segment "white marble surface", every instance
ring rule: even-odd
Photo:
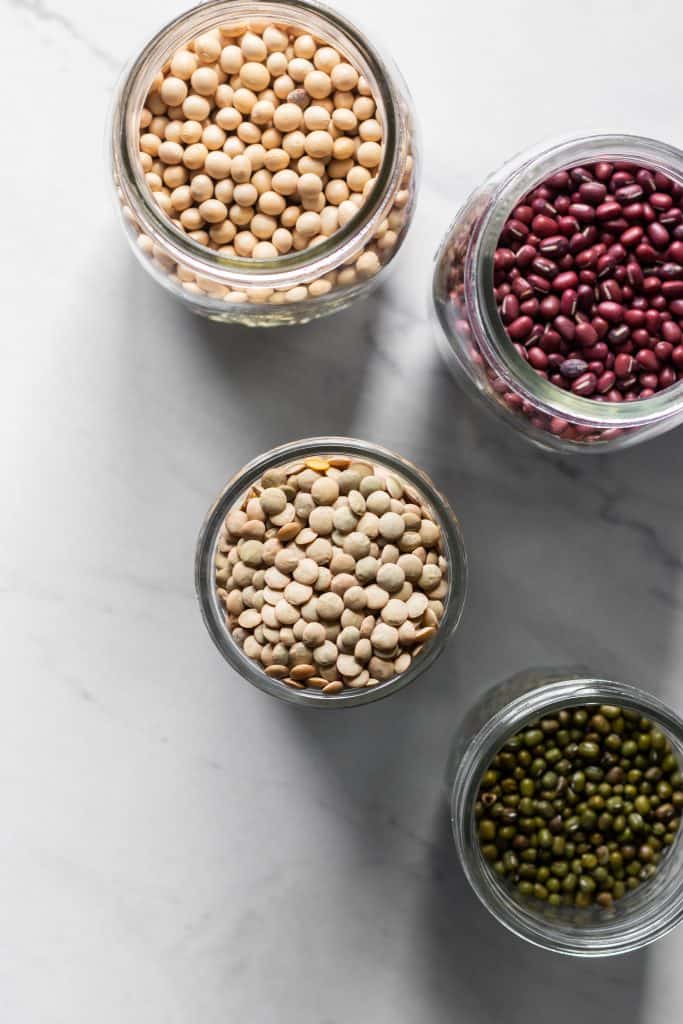
[[[350,0],[342,5],[392,50],[410,81],[421,117],[426,170],[417,220],[384,294],[327,324],[274,333],[221,329],[188,316],[132,261],[110,203],[104,153],[105,122],[118,69],[137,45],[180,7],[172,1],[3,0],[4,79],[0,406],[4,493],[0,505],[3,704],[0,725],[0,1019],[8,1024],[278,1024],[494,1024],[510,1022],[669,1024],[681,1017],[683,930],[646,952],[615,961],[581,964],[542,954],[507,935],[474,901],[456,863],[439,786],[449,738],[457,719],[483,685],[529,664],[583,660],[606,674],[647,685],[682,710],[683,594],[680,431],[621,455],[570,462],[537,453],[474,410],[447,378],[434,351],[425,311],[431,252],[466,191],[514,150],[551,133],[589,127],[628,129],[683,143],[680,114],[682,8],[671,0],[581,0],[565,5],[529,0],[406,5]],[[232,675],[209,643],[194,603],[192,572],[195,537],[204,512],[229,473],[277,441],[322,433],[345,433],[380,441],[420,461],[450,497],[462,521],[471,557],[471,594],[459,635],[431,675],[391,700],[340,715],[301,713],[262,695]]]

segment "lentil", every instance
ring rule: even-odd
[[[224,606],[227,626],[248,657],[260,664],[267,675],[295,688],[312,687],[330,695],[347,688],[371,686],[406,672],[426,641],[436,634],[445,606],[429,596],[434,593],[432,575],[436,570],[446,598],[448,573],[440,529],[420,496],[378,466],[314,456],[302,463],[268,470],[241,503],[229,512],[222,527],[215,563],[217,595]],[[395,537],[404,530],[404,520],[423,524],[422,544],[411,553],[402,556],[381,531],[382,518],[392,527],[387,533]],[[379,518],[365,509],[372,498],[378,508],[392,507]],[[420,584],[425,573],[429,594]]]

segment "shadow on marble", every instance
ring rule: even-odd
[[[486,685],[534,664],[589,664],[599,673],[640,684],[681,707],[673,683],[674,636],[683,607],[681,600],[680,434],[674,433],[618,455],[569,459],[538,452],[472,404],[453,383],[435,353],[425,321],[403,322],[379,294],[326,322],[273,332],[215,325],[195,318],[148,283],[137,286],[139,302],[153,304],[143,322],[155,322],[164,342],[156,340],[160,379],[149,380],[139,393],[162,403],[165,377],[171,376],[170,394],[193,410],[194,443],[202,447],[205,460],[194,473],[200,490],[211,492],[217,466],[233,472],[247,459],[283,440],[323,433],[362,433],[416,459],[450,500],[461,521],[470,559],[470,590],[461,628],[428,675],[386,701],[346,712],[305,712],[273,704],[263,713],[284,718],[292,741],[306,749],[326,805],[343,821],[353,863],[389,862],[410,894],[415,957],[433,1022],[451,1020],[460,1006],[483,1024],[549,1017],[557,1024],[597,1023],[606,1016],[601,984],[610,977],[610,1014],[637,1024],[647,954],[586,965],[544,954],[508,935],[479,905],[459,870],[441,797],[442,775],[455,724]],[[139,466],[158,457],[159,439],[125,426]],[[379,372],[365,408],[359,409],[359,392],[368,367]]]
[[[430,411],[413,446],[424,453],[423,463],[461,517],[471,559],[470,599],[460,630],[428,676],[387,701],[338,715],[291,714],[295,734],[310,749],[311,761],[326,776],[330,798],[353,833],[360,859],[376,857],[401,864],[416,894],[417,909],[411,922],[431,1021],[449,1020],[460,1009],[483,1021],[551,1019],[557,1024],[599,1024],[605,1017],[640,1022],[648,952],[606,961],[579,962],[541,952],[509,935],[477,902],[458,865],[445,808],[440,799],[441,776],[454,726],[482,688],[518,669],[535,664],[588,664],[598,673],[634,682],[668,697],[661,682],[671,675],[672,644],[678,625],[681,531],[676,477],[666,467],[677,460],[675,433],[619,455],[569,460],[546,455],[505,434],[497,423],[467,402],[437,364],[431,364]],[[424,803],[433,809],[432,834],[424,831]],[[443,409],[459,411],[449,422]]]
[[[187,498],[192,530],[197,532],[208,505],[229,478],[246,463],[279,444],[309,436],[354,435],[359,403],[365,402],[363,383],[373,348],[373,326],[384,298],[382,290],[336,317],[297,327],[264,330],[212,323],[187,311],[174,297],[158,286],[133,260],[120,263],[116,292],[125,295],[120,324],[98,323],[96,327],[106,340],[108,395],[99,415],[112,418],[110,431],[132,489],[143,496],[160,473],[168,473],[176,489]],[[151,505],[163,506],[164,494],[151,494]]]
[[[680,497],[681,431],[675,431],[629,450],[611,455],[564,457],[537,451],[464,397],[438,364],[434,364],[430,410],[421,447],[434,453],[427,467],[459,515],[470,556],[470,591],[463,624],[456,643],[461,654],[466,650],[477,664],[490,665],[482,679],[490,681],[522,667],[540,663],[586,664],[599,673],[653,690],[682,710],[678,689],[662,681],[677,673],[675,644],[683,609],[682,575],[683,527]],[[451,420],[448,446],[444,445],[444,407],[459,410]]]
[[[364,868],[380,865],[395,882],[395,907],[386,907],[386,921],[401,928],[410,953],[411,985],[421,990],[421,1001],[430,1024],[472,1020],[487,1024],[523,1024],[531,1020],[548,1020],[556,1024],[601,1024],[606,1019],[646,1024],[640,1012],[646,980],[647,952],[604,961],[580,961],[543,952],[509,934],[478,902],[459,866],[451,834],[448,809],[443,792],[443,768],[453,723],[469,706],[467,671],[448,652],[426,677],[394,697],[363,708],[338,713],[312,712],[284,709],[294,741],[307,747],[312,769],[319,775],[326,813],[331,809],[344,826],[346,859],[355,866],[361,887]]]
[[[372,327],[384,298],[381,289],[334,317],[298,326],[256,329],[239,325],[217,324],[198,317],[184,310],[180,311],[181,322],[193,348],[198,372],[223,379],[233,395],[239,391],[240,400],[251,414],[248,425],[253,441],[253,456],[276,444],[309,436],[338,434],[351,435],[361,385],[372,345]]]
[[[643,1002],[647,971],[647,950],[611,959],[582,961],[541,951],[507,932],[479,903],[458,864],[454,864],[454,850],[445,800],[435,819],[430,853],[431,883],[423,889],[415,957],[419,958],[419,974],[435,1020],[459,1019],[464,1010],[482,1024],[525,1024],[530,1021],[547,1021],[556,1024],[604,1024],[605,1020],[638,1023],[647,1019]]]

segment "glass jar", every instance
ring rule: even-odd
[[[213,641],[222,655],[239,675],[266,693],[303,707],[349,707],[369,703],[390,695],[412,682],[427,669],[440,654],[459,623],[464,605],[467,585],[467,558],[459,524],[447,501],[435,488],[429,477],[407,460],[377,445],[354,439],[335,437],[323,437],[300,440],[278,447],[252,461],[230,480],[209,511],[200,533],[196,554],[195,573],[196,589],[204,622]],[[276,679],[270,678],[257,662],[248,657],[233,637],[228,627],[215,582],[215,564],[223,525],[228,512],[240,503],[267,470],[317,457],[330,458],[334,456],[349,456],[356,460],[370,462],[394,475],[419,494],[441,531],[442,553],[448,562],[448,591],[442,599],[444,610],[437,631],[404,672],[369,688],[345,690],[336,694],[326,694],[310,689],[291,689]]]
[[[345,307],[377,286],[402,243],[414,212],[417,182],[415,126],[413,110],[406,85],[392,61],[384,56],[348,21],[335,12],[309,0],[210,0],[177,17],[154,36],[132,63],[123,78],[113,112],[112,145],[113,176],[128,240],[145,269],[192,310],[213,320],[260,326],[302,323]],[[383,125],[383,157],[374,188],[357,214],[322,243],[272,259],[251,259],[221,254],[185,235],[159,208],[145,180],[138,156],[139,120],[151,82],[177,49],[199,34],[222,26],[227,44],[237,26],[247,27],[266,22],[302,29],[338,48],[364,76],[377,103],[377,118]]]
[[[538,669],[521,673],[488,690],[466,716],[455,736],[446,772],[454,840],[464,871],[478,898],[500,923],[518,936],[538,946],[569,955],[592,957],[625,953],[647,945],[669,932],[683,917],[683,847],[680,830],[654,876],[614,903],[609,911],[595,905],[586,908],[544,907],[542,913],[523,903],[494,873],[482,856],[475,821],[474,808],[482,775],[506,741],[530,722],[560,709],[585,704],[608,704],[633,709],[652,721],[667,737],[679,762],[683,766],[683,721],[656,698],[632,686],[594,678],[584,669]]]
[[[498,312],[493,289],[495,252],[504,224],[522,197],[556,172],[578,165],[600,161],[625,160],[662,172],[683,185],[683,152],[663,143],[637,136],[615,135],[591,135],[545,143],[516,156],[491,176],[467,200],[448,231],[437,254],[433,285],[433,300],[440,329],[438,334],[444,356],[456,379],[498,417],[541,448],[570,452],[600,452],[626,447],[673,428],[683,420],[683,382],[679,382],[645,399],[624,403],[599,402],[561,389],[538,375],[514,349]]]

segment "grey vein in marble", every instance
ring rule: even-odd
[[[8,0],[9,4],[17,10],[32,16],[42,23],[56,25],[73,39],[83,45],[91,55],[111,70],[119,71],[122,63],[119,58],[83,33],[75,23],[57,8],[48,6],[43,0]]]

